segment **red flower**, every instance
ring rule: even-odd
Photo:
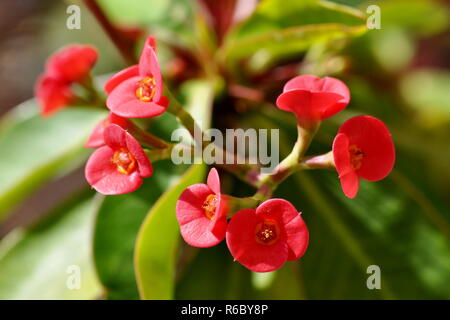
[[[90,148],[98,148],[105,145],[104,134],[104,130],[111,124],[115,124],[121,127],[126,130],[129,126],[129,120],[121,117],[111,112],[106,118],[99,123],[97,125],[92,132],[88,140],[85,144],[85,147]]]
[[[176,204],[176,214],[180,227],[181,234],[185,241],[192,246],[199,247],[210,247],[216,245],[224,239],[226,230],[226,216],[227,206],[225,198],[220,192],[220,180],[216,168],[210,170],[207,180],[207,184],[195,184],[184,190]]]
[[[113,195],[129,193],[139,188],[142,183],[142,178],[151,176],[152,172],[152,167],[150,161],[137,141],[127,132],[122,128],[116,124],[112,124],[104,130],[104,139],[106,145],[96,150],[91,156],[86,164],[85,173],[86,178],[89,184],[100,193],[107,195]]]
[[[63,48],[59,50],[48,59],[45,72],[48,76],[68,82],[81,82],[89,73],[96,61],[98,56],[96,49],[90,46],[75,44]]]
[[[97,58],[97,52],[93,47],[81,45],[71,45],[61,49],[51,56],[47,61],[45,71],[39,78],[36,84],[35,91],[35,95],[41,106],[41,115],[48,116],[52,114],[73,102],[75,96],[71,89],[71,84],[75,82],[82,82],[88,75]]]
[[[106,103],[108,108],[117,115],[128,118],[144,118],[157,116],[165,112],[167,105],[167,99],[162,96],[162,78],[159,65],[155,51],[155,41],[153,37],[148,37],[140,58],[139,65],[132,66],[123,70],[112,77],[105,85],[105,90],[109,95]]]
[[[350,93],[348,88],[344,83],[337,79],[329,77],[321,78],[310,75],[302,75],[294,78],[287,82],[284,87],[283,92],[278,98],[276,102],[279,109],[295,113],[299,120],[315,121],[327,118],[343,110],[348,104],[350,100]]]
[[[41,114],[46,117],[53,114],[72,102],[74,98],[74,94],[73,94],[69,84],[61,80],[49,77],[44,74],[38,80],[36,84],[35,91],[35,95],[40,104],[41,110]]]
[[[228,247],[235,260],[239,262],[249,269],[256,272],[267,272],[275,270],[283,266],[286,261],[299,259],[305,252],[308,245],[309,233],[307,228],[302,218],[293,205],[289,202],[283,199],[270,199],[262,204],[256,209],[244,209],[237,212],[232,218],[228,226],[226,234],[226,239]]]
[[[346,196],[350,198],[354,198],[358,192],[359,184],[359,177],[371,181],[377,181],[383,179],[390,173],[393,168],[395,160],[395,148],[390,134],[383,122],[376,118],[364,115],[354,117],[346,121],[339,129],[333,143],[333,155],[336,168],[338,173],[342,188]]]

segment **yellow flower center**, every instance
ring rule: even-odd
[[[138,82],[138,87],[136,90],[136,96],[140,101],[145,102],[151,102],[156,92],[156,82],[154,78],[155,77],[148,77],[143,79]]]
[[[211,195],[208,195],[203,204],[202,207],[204,210],[204,212],[205,216],[211,220],[213,220],[215,216],[215,214],[218,204],[219,200],[217,195],[213,194],[209,194]]]
[[[129,174],[135,169],[136,165],[136,161],[132,154],[125,149],[120,149],[114,153],[113,157],[111,160],[116,166],[119,173],[128,175]]]

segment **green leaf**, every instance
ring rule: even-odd
[[[438,1],[430,0],[417,0],[413,1],[405,0],[396,0],[392,1],[376,1],[370,4],[379,5],[381,14],[381,29],[397,28],[399,27],[409,31],[412,34],[420,36],[428,36],[444,30],[449,24],[449,11],[448,6]],[[419,17],[427,17],[425,18],[417,18]]]
[[[307,199],[305,203],[314,205],[315,211],[304,211],[304,216],[308,223],[308,217],[319,216],[319,220],[327,226],[325,229],[316,224],[315,235],[312,229],[311,244],[315,243],[309,251],[311,255],[304,258],[304,279],[309,279],[306,283],[307,287],[315,288],[317,282],[309,276],[320,273],[317,257],[322,256],[321,260],[328,256],[335,261],[335,267],[343,279],[336,285],[336,290],[340,290],[341,297],[374,297],[378,294],[383,298],[419,299],[428,298],[450,298],[450,290],[446,284],[450,279],[450,247],[448,239],[448,222],[420,191],[411,193],[411,182],[399,179],[400,173],[396,172],[392,173],[390,178],[381,182],[372,182],[362,181],[358,196],[352,200],[343,195],[335,173],[315,173],[314,179],[321,184],[316,183],[306,174],[297,176],[297,180]],[[382,286],[381,290],[368,291],[365,285],[367,267],[374,264],[381,268]],[[341,263],[336,258],[336,250],[319,251],[321,247],[325,248],[326,244],[338,247],[337,243],[319,239],[327,234],[326,229],[330,230],[344,249]],[[321,269],[330,277],[333,270]],[[319,297],[324,298],[325,293],[328,289],[323,288]],[[327,201],[321,201],[326,197]]]
[[[166,192],[156,203],[150,211],[141,227],[136,241],[135,254],[135,271],[140,295],[142,299],[170,299],[174,297],[174,285],[178,244],[180,239],[178,223],[175,214],[175,206],[179,196],[187,186],[203,181],[205,173],[206,165],[201,165],[194,165],[182,176],[177,184]]]
[[[356,9],[325,1],[308,0],[302,1],[264,0],[259,6],[254,14],[242,24],[237,26],[226,39],[225,45],[220,53],[220,57],[229,63],[235,64],[237,60],[251,56],[255,59],[265,61],[257,63],[269,65],[268,61],[274,61],[283,57],[303,52],[312,45],[338,39],[346,39],[352,36],[358,35],[366,30],[363,13]]]
[[[192,40],[193,11],[191,1],[187,0],[129,0],[125,1],[121,0],[100,0],[99,3],[111,19],[118,24],[123,26],[144,27],[150,27],[153,33],[157,34],[159,39],[164,39],[169,42],[183,38],[184,43]]]
[[[26,196],[48,180],[66,169],[82,162],[86,157],[89,151],[82,146],[95,125],[106,114],[102,111],[70,107],[47,119],[43,119],[39,115],[25,116],[23,120],[18,116],[19,121],[13,125],[8,125],[1,131],[0,140],[0,148],[2,152],[0,159],[0,167],[4,169],[0,170],[0,220],[4,217],[7,211]],[[35,104],[30,106],[36,108]]]
[[[428,124],[433,124],[448,123],[450,119],[450,97],[447,90],[450,86],[450,73],[442,70],[422,69],[405,74],[401,80],[400,85],[402,95],[409,105],[417,111],[421,122],[428,122]]]
[[[100,297],[102,293],[102,289],[97,279],[90,253],[91,246],[90,242],[95,210],[95,201],[91,199],[78,199],[75,203],[60,209],[46,223],[27,231],[15,231],[2,240],[0,251],[0,299],[94,299]],[[78,274],[76,270],[80,271],[80,289],[69,285],[76,285],[76,280],[72,282]]]
[[[147,213],[159,198],[173,183],[182,166],[174,166],[170,161],[163,161],[154,164],[154,174],[150,179],[146,179],[141,187],[136,191],[130,194],[104,197],[97,214],[94,236],[94,256],[97,272],[102,283],[107,288],[107,299],[139,299],[133,263],[133,255],[137,233]]]

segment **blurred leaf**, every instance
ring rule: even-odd
[[[97,214],[94,237],[94,256],[97,272],[102,283],[107,289],[107,299],[139,299],[133,264],[133,254],[137,233],[147,213],[159,198],[173,183],[177,173],[179,174],[183,166],[175,166],[169,161],[154,163],[154,175],[150,178],[145,180],[143,185],[136,191],[130,194],[104,197]]]
[[[401,93],[403,97],[409,105],[419,112],[420,121],[425,121],[432,124],[448,123],[450,116],[450,96],[448,91],[450,87],[450,73],[442,70],[422,69],[405,74],[401,80],[400,85]]]
[[[48,119],[44,119],[37,115],[20,120],[13,125],[9,125],[0,135],[0,147],[2,154],[0,165],[3,169],[0,172],[0,219],[4,218],[6,211],[16,204],[31,192],[55,175],[72,164],[82,162],[89,151],[83,147],[84,143],[93,127],[106,114],[101,111],[71,107],[62,111]]]
[[[359,26],[365,23],[365,14],[357,9],[327,1],[315,0],[293,1],[271,0],[262,0],[255,13],[246,20],[240,25],[235,28],[230,36],[231,39],[244,39],[249,36],[253,36],[275,30],[280,30],[298,26],[320,24],[340,24],[348,26]]]
[[[381,14],[381,26],[382,30],[397,27],[403,28],[412,34],[423,36],[430,35],[444,30],[449,24],[449,13],[448,6],[438,1],[430,0],[417,0],[413,1],[405,0],[391,0],[387,1],[374,1],[369,4],[375,4],[380,6]],[[378,32],[381,30],[374,30],[374,32]]]
[[[180,239],[178,223],[175,214],[175,206],[179,196],[184,189],[190,185],[203,181],[206,167],[203,163],[202,165],[194,165],[182,176],[177,184],[166,192],[156,203],[149,212],[141,227],[136,241],[135,254],[135,269],[139,291],[142,299],[171,299],[174,295],[174,288],[176,257],[177,250]]]
[[[345,5],[349,6],[353,6],[355,7],[360,5],[363,4],[367,3],[367,0],[332,0],[330,1]]]
[[[251,286],[251,272],[234,261],[227,248],[225,241],[214,247],[201,249],[189,247],[189,249],[194,251],[193,255],[195,255],[190,264],[186,265],[179,276],[176,288],[176,299],[221,299],[255,299],[255,293]]]
[[[371,49],[375,58],[380,66],[385,70],[389,72],[397,72],[407,67],[411,62],[414,57],[415,51],[415,44],[407,32],[400,28],[391,28],[382,31],[384,32],[375,32],[372,34]],[[395,50],[391,49],[395,46]]]
[[[124,27],[141,27],[145,26],[151,28],[153,33],[157,32],[159,36],[170,42],[183,37],[184,41],[192,40],[191,31],[193,20],[193,13],[191,1],[187,0],[129,0],[125,1],[121,0],[99,0],[100,4],[111,19]]]
[[[19,234],[17,230],[3,239],[0,249],[0,299],[94,299],[100,297],[102,293],[102,288],[98,282],[90,254],[93,216],[95,212],[95,202],[91,199],[79,199],[75,202],[58,210],[46,223]],[[80,289],[69,289],[73,279],[77,274],[77,267],[80,272]]]
[[[312,45],[338,39],[345,39],[362,33],[366,30],[363,13],[354,8],[339,5],[331,2],[314,0],[296,1],[266,0],[262,1],[253,15],[233,30],[227,38],[225,45],[220,54],[222,59],[232,64],[243,58],[253,56],[253,63],[255,69],[269,66],[278,59],[303,52]]]
[[[429,207],[423,205],[422,200],[405,188],[403,184],[399,184],[394,172],[389,179],[378,183],[362,181],[358,196],[352,200],[343,197],[336,174],[316,173],[315,180],[320,182],[321,188],[306,175],[297,177],[304,194],[316,208],[310,215],[321,215],[350,256],[357,267],[354,272],[347,274],[356,280],[340,281],[350,291],[350,286],[366,290],[365,296],[376,296],[376,292],[369,293],[365,287],[366,269],[370,264],[378,265],[381,269],[382,287],[379,291],[380,297],[410,299],[433,298],[449,299],[450,291],[446,283],[450,282],[450,248],[448,234],[448,223],[443,220],[446,225],[438,226],[429,217]],[[317,274],[317,261],[310,257],[302,262],[309,267],[309,272]],[[355,291],[346,293],[356,298]],[[327,203],[319,200],[326,195]],[[311,242],[321,241],[312,237]],[[333,255],[328,251],[321,254]],[[306,282],[307,287],[314,284]],[[328,272],[337,272],[331,268]],[[304,279],[310,279],[306,273]],[[314,236],[319,238],[319,232]]]

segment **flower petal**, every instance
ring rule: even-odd
[[[42,116],[46,117],[51,115],[55,113],[66,106],[70,104],[74,97],[69,84],[58,79],[57,79],[43,75],[38,80],[36,84],[35,91],[35,95],[40,104]]]
[[[138,65],[134,65],[124,69],[114,75],[105,83],[104,87],[105,93],[110,94],[113,90],[115,88],[121,83],[126,80],[130,78],[139,76],[139,69]]]
[[[340,106],[338,102],[342,97],[338,94],[325,92],[322,93],[306,91],[302,89],[297,89],[284,92],[278,98],[276,102],[278,108],[285,111],[294,112],[299,119],[325,119],[324,114],[328,115],[340,111],[336,106]]]
[[[213,221],[206,216],[203,208],[202,207],[206,198],[214,192],[205,184],[194,184],[183,191],[176,205],[176,213],[177,219],[180,225],[180,231],[183,238],[186,242],[192,246],[199,247],[210,247],[216,245],[224,239],[225,235],[225,229],[221,232],[213,232],[211,228]]]
[[[46,73],[48,76],[69,82],[77,82],[82,80],[86,77],[97,60],[98,54],[95,48],[90,46],[75,44],[63,48],[58,51],[49,58],[46,65]]]
[[[225,234],[227,226],[227,217],[228,205],[227,201],[226,196],[220,194],[216,194],[219,198],[215,214],[210,227],[212,232],[215,234]]]
[[[127,132],[125,132],[125,136],[127,148],[131,153],[137,161],[140,175],[145,178],[151,176],[153,172],[152,166],[150,161],[148,157],[145,153],[138,141],[130,134]]]
[[[308,95],[296,93],[298,102],[293,101],[294,97],[284,97],[283,99],[289,99],[290,107],[285,106],[288,101],[280,101],[280,105],[277,99],[277,106],[283,110],[295,112],[296,108],[298,116],[304,116],[304,113],[298,113],[300,107],[304,109],[305,105],[309,105],[311,109],[314,108],[316,112],[319,112],[321,119],[327,118],[343,110],[348,104],[350,100],[350,92],[347,86],[341,81],[337,79],[329,77],[321,78],[311,75],[302,75],[294,78],[287,82],[284,87],[283,92],[281,96],[290,91],[300,91],[312,93],[308,104]]]
[[[344,193],[347,197],[352,199],[357,195],[359,187],[359,178],[356,172],[352,171],[339,177],[341,184],[342,189]]]
[[[125,129],[129,126],[129,120],[121,117],[111,112],[105,119],[98,123],[92,132],[86,143],[85,142],[85,147],[90,148],[97,148],[101,146],[105,145],[104,132],[105,128],[111,124],[116,124]]]
[[[143,102],[138,99],[136,95],[136,90],[138,87],[138,83],[141,78],[139,77],[134,77],[124,81],[115,88],[108,97],[106,103],[108,108],[117,115],[127,118],[145,118],[157,116],[165,112],[167,105],[160,104],[158,99],[158,103],[152,102]]]
[[[220,184],[220,178],[218,173],[216,169],[214,168],[212,168],[209,172],[207,179],[207,184],[215,194],[220,194],[220,189],[221,191]]]
[[[107,146],[105,146],[98,149],[92,154],[87,163],[85,169],[85,175],[89,184],[100,193],[107,195],[113,195],[124,194],[132,192],[139,188],[142,183],[142,179],[137,170],[128,175],[124,174],[118,172],[116,167],[111,160],[115,151]]]
[[[350,198],[354,198],[358,192],[359,186],[359,179],[357,174],[353,168],[351,163],[349,149],[349,140],[346,134],[342,133],[338,133],[334,140],[332,150],[333,148],[333,154],[335,166],[338,173],[342,188],[345,195]]]
[[[110,124],[109,126],[105,128],[104,132],[104,136],[105,144],[112,149],[116,151],[123,148],[124,149],[128,149],[127,147],[126,136],[126,131],[124,130],[119,126],[114,124]]]
[[[347,174],[354,170],[351,163],[349,149],[349,140],[346,135],[342,133],[338,133],[333,142],[332,150],[333,152],[333,157],[336,169],[339,175],[339,176]]]
[[[339,132],[346,134],[348,137],[350,145],[355,145],[363,151],[364,156],[361,162],[361,168],[357,169],[357,174],[364,179],[371,181],[377,181],[386,177],[392,171],[395,161],[395,147],[392,140],[390,132],[383,122],[376,118],[369,116],[363,115],[349,119],[340,127]]]
[[[243,209],[235,213],[227,227],[226,237],[227,245],[233,257],[243,265],[249,269],[256,272],[269,272],[277,269],[284,265],[288,256],[288,247],[285,241],[278,241],[272,245],[264,245],[256,241],[255,231],[258,224],[264,220],[256,214],[256,210],[252,209]]]
[[[154,101],[158,101],[161,97],[162,93],[162,78],[159,64],[155,50],[156,44],[155,40],[152,36],[148,37],[143,49],[139,62],[139,73],[142,78],[149,77],[153,77],[155,81],[156,85],[156,89],[154,97]]]
[[[289,248],[288,260],[295,260],[301,257],[305,252],[308,246],[309,237],[309,233],[305,223],[297,210],[288,200],[275,198],[266,201],[259,206],[256,210],[256,214],[261,217],[267,219],[273,219],[279,222],[279,226],[283,235],[283,237],[279,239],[286,242]]]

